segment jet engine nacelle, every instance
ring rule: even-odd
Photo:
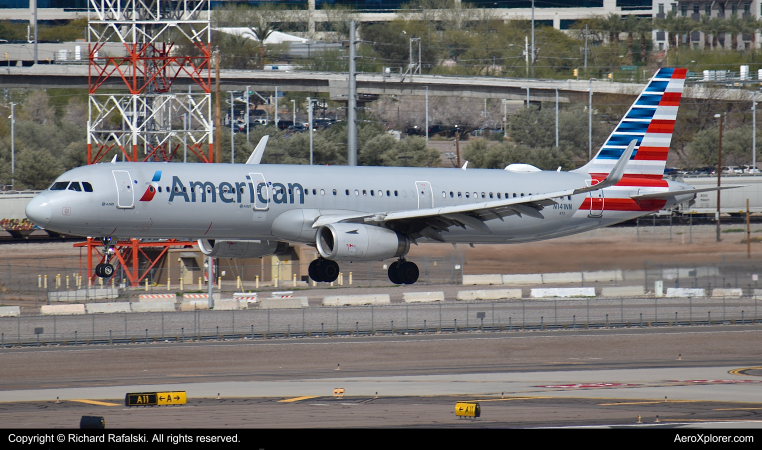
[[[322,257],[330,260],[347,261],[375,261],[404,256],[409,251],[410,243],[407,237],[389,229],[377,226],[351,223],[335,223],[320,227],[317,234],[317,249]]]
[[[260,240],[218,240],[198,239],[198,245],[202,253],[207,256],[229,258],[254,258],[266,256],[274,254],[282,254],[288,252],[289,246],[287,242]]]

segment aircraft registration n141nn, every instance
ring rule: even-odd
[[[682,183],[662,179],[686,73],[686,69],[659,69],[592,161],[570,172],[540,170],[525,164],[512,164],[504,170],[493,169],[275,165],[259,165],[268,138],[264,138],[246,164],[177,164],[153,162],[131,163],[113,162],[80,167],[62,174],[49,188],[30,201],[26,208],[27,217],[41,227],[65,234],[101,237],[106,245],[114,238],[196,238],[202,252],[208,256],[250,258],[282,252],[291,242],[315,245],[321,257],[310,264],[309,273],[314,281],[333,281],[338,277],[338,261],[377,261],[394,258],[387,275],[394,284],[413,283],[418,279],[418,266],[404,259],[412,243],[425,242],[497,244],[527,242],[570,235],[632,219],[693,199],[699,190]],[[112,276],[113,266],[102,263],[96,269],[97,276]]]

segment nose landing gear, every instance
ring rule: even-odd
[[[413,284],[419,279],[419,270],[416,264],[412,262],[401,259],[389,265],[388,272],[388,276],[391,282],[395,284]]]
[[[110,278],[113,274],[115,269],[114,269],[113,265],[109,264],[109,261],[111,257],[115,252],[113,245],[114,240],[115,239],[109,236],[101,239],[102,244],[106,247],[105,256],[105,263],[103,263],[96,265],[95,272],[96,276],[103,278]]]
[[[319,258],[310,263],[308,270],[309,277],[316,282],[333,282],[338,278],[339,272],[339,265],[335,261]]]

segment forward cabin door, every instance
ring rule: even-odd
[[[250,173],[249,175],[254,191],[254,210],[265,211],[269,209],[269,188],[265,179],[262,173]]]
[[[125,170],[113,170],[112,172],[116,183],[118,196],[117,203],[117,208],[126,209],[134,208],[134,193],[135,187],[133,181],[129,172]]]
[[[418,209],[426,209],[434,207],[434,199],[432,190],[430,182],[425,181],[416,181],[416,189],[418,200]]]

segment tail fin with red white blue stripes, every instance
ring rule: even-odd
[[[637,178],[662,179],[668,155],[678,109],[684,85],[687,69],[661,68],[654,76],[609,137],[603,146],[591,161],[574,172],[588,173],[595,178],[604,178],[610,172],[632,140],[637,140],[637,144],[625,171],[624,178]]]

